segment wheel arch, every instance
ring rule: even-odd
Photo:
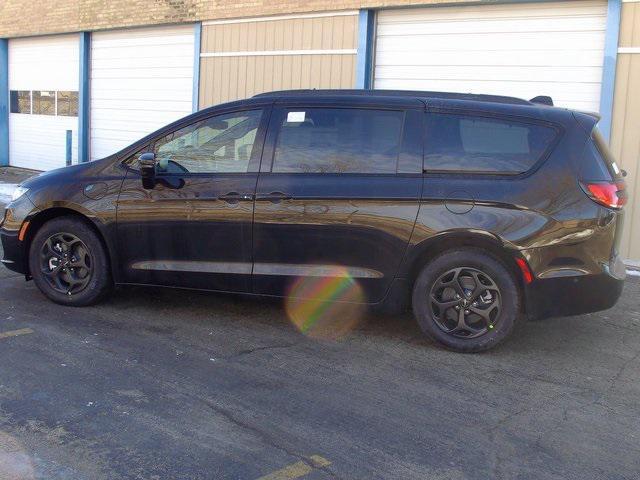
[[[32,242],[39,230],[48,222],[54,219],[62,217],[73,217],[78,219],[87,225],[97,236],[105,250],[112,273],[114,273],[114,253],[105,233],[102,229],[104,225],[98,225],[95,220],[85,213],[68,206],[53,206],[39,211],[27,219],[29,223],[23,243],[23,256],[25,264],[24,267],[28,277],[30,277],[29,260],[29,254]]]
[[[510,246],[492,233],[483,231],[448,231],[431,237],[412,247],[408,253],[408,256],[400,275],[407,279],[409,288],[413,289],[414,283],[423,267],[435,258],[445,252],[463,248],[474,248],[482,250],[501,262],[514,277],[522,299],[521,306],[525,304],[526,289],[520,268],[515,259],[520,257],[518,250]]]

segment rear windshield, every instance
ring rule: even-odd
[[[557,135],[557,131],[549,126],[532,123],[526,123],[508,118],[485,117],[466,114],[429,114],[427,122],[424,169],[428,172],[473,173],[496,174],[518,174],[528,171],[544,154]]]

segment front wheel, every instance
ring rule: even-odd
[[[60,217],[45,223],[37,232],[30,246],[29,259],[30,272],[36,285],[44,295],[56,303],[72,306],[84,306],[96,303],[111,290],[112,284],[109,262],[103,244],[90,226],[80,219],[72,217]]]
[[[480,250],[472,249],[461,249],[443,253],[425,266],[418,276],[414,285],[412,300],[414,314],[421,328],[426,335],[450,349],[461,352],[477,352],[493,348],[510,334],[520,310],[520,295],[514,277],[500,261]]]

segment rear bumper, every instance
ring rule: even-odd
[[[602,273],[586,275],[561,277],[536,280],[528,286],[526,297],[526,314],[529,319],[542,319],[557,316],[569,316],[606,310],[614,306],[620,297],[624,284],[624,265],[620,266],[621,261],[617,258],[614,266],[605,266]]]

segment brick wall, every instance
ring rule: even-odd
[[[280,14],[407,5],[416,5],[464,2],[468,4],[470,0],[309,0],[98,0],[0,0],[0,38],[5,38],[56,33],[98,30],[134,26],[165,24],[226,18],[232,18]],[[480,3],[488,0],[476,0]]]

